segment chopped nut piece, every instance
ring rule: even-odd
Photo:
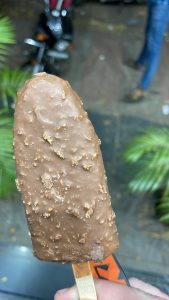
[[[78,241],[80,244],[84,244],[86,242],[85,239],[86,238],[82,238]]]
[[[98,156],[97,152],[96,154],[95,152],[92,156],[92,160],[95,160]]]
[[[102,219],[98,222],[101,224],[103,224],[104,223],[104,219]]]
[[[92,208],[91,208],[86,212],[85,216],[86,218],[90,218],[90,217],[93,213],[94,212]]]
[[[77,148],[72,148],[71,152],[72,150],[72,153],[76,153],[77,152]]]
[[[86,140],[91,141],[92,141],[92,138],[87,136],[84,136]]]
[[[44,185],[45,188],[50,189],[53,185],[52,179],[50,175],[46,173],[45,173],[41,176],[41,180]]]
[[[49,218],[51,216],[50,213],[46,212],[42,214],[43,218]]]
[[[65,159],[64,155],[62,150],[58,150],[53,148],[54,149],[52,149],[57,156],[62,159]]]
[[[21,188],[20,187],[22,183],[21,180],[17,179],[15,179],[16,186],[19,192],[20,190],[21,192]]]
[[[51,136],[46,132],[44,132],[43,135],[43,139],[45,140],[50,144],[52,144],[53,140]]]
[[[78,166],[78,161],[73,159],[71,160],[72,166]]]
[[[53,209],[54,208],[50,207],[48,209],[49,212],[53,211]]]
[[[61,239],[62,235],[60,234],[56,234],[54,238],[54,240],[58,240]]]
[[[60,228],[60,224],[61,226],[60,221],[56,226],[56,228]]]
[[[88,163],[84,163],[83,162],[82,167],[85,171],[90,171],[93,166],[93,164]]]
[[[24,134],[24,130],[23,129],[19,129],[17,132],[18,135],[23,135]]]

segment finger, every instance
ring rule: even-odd
[[[159,289],[138,279],[136,278],[130,278],[129,281],[131,286],[138,289],[145,291],[145,292],[162,298],[165,299],[169,300],[169,296],[160,291]]]
[[[96,280],[95,283],[96,291],[98,300],[104,300],[102,299],[109,300],[155,300],[159,300],[162,298],[152,296],[145,293],[139,290],[118,284],[103,280]],[[54,300],[79,300],[78,293],[76,287],[77,286],[74,286],[70,288],[65,290],[58,291],[55,295],[55,296]]]

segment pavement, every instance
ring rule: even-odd
[[[137,104],[127,104],[122,101],[125,95],[138,83],[141,73],[128,68],[125,63],[128,58],[132,57],[136,58],[141,48],[143,40],[143,34],[146,12],[146,6],[122,5],[102,5],[95,2],[90,2],[75,9],[75,17],[74,21],[75,31],[75,44],[68,72],[62,76],[71,82],[73,87],[81,97],[98,134],[102,141],[102,149],[113,206],[117,214],[117,222],[120,239],[120,247],[117,253],[121,263],[125,267],[132,270],[133,275],[139,272],[148,272],[157,278],[169,275],[169,228],[161,225],[155,217],[154,206],[154,200],[147,196],[143,197],[130,193],[127,187],[129,176],[129,171],[122,158],[124,150],[131,139],[143,128],[151,126],[168,126],[168,115],[163,109],[169,105],[169,93],[168,76],[169,62],[168,58],[169,46],[168,32],[166,35],[159,69],[146,100]],[[42,5],[33,1],[18,1],[8,0],[4,2],[0,0],[3,13],[11,17],[16,27],[18,44],[13,47],[11,58],[9,62],[12,67],[19,66],[24,60],[24,50],[23,39],[32,35],[33,29],[36,23],[38,12],[42,10]],[[28,231],[22,204],[20,200],[20,195],[17,193],[5,201],[0,201],[0,239],[2,243],[31,247]]]

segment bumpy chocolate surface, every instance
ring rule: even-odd
[[[32,241],[34,255],[43,260],[70,262],[74,263],[92,260],[100,261],[112,253],[118,247],[118,239],[117,230],[114,222],[115,216],[111,206],[106,180],[102,157],[99,146],[100,142],[88,117],[84,110],[80,99],[67,82],[55,76],[44,73],[39,73],[26,83],[18,94],[15,113],[14,132],[14,147],[17,171],[17,187],[22,193],[24,204]]]

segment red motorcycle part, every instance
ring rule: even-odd
[[[72,4],[72,0],[64,0],[63,2],[62,9],[66,9],[70,7]],[[50,5],[50,9],[55,9],[55,8],[57,4],[57,1],[59,0],[49,0]]]

